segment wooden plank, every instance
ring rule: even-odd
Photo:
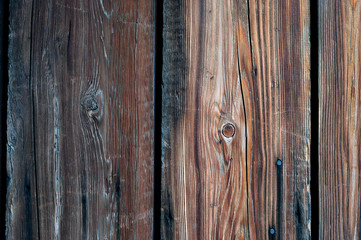
[[[7,235],[9,239],[94,239],[152,239],[153,199],[153,112],[154,56],[154,12],[153,1],[125,1],[29,0],[25,1],[11,1],[10,75],[8,132],[8,172],[10,179],[8,194]]]
[[[360,183],[361,135],[360,106],[361,102],[360,61],[361,52],[360,43],[360,31],[361,1],[339,1],[319,0],[319,7],[319,117],[319,223],[319,231],[320,239],[360,239],[361,235],[360,216]]]
[[[0,2],[0,238],[5,239],[6,197],[7,176],[6,171],[6,143],[7,135],[6,131],[7,105],[7,97],[8,75],[7,57],[8,41],[8,14],[9,2],[4,0]]]
[[[9,77],[8,100],[7,133],[7,165],[8,187],[7,198],[6,231],[7,239],[39,239],[38,224],[38,217],[35,166],[35,158],[33,148],[34,133],[33,131],[33,111],[31,97],[30,74],[30,64],[31,40],[32,4],[32,0],[19,0],[10,2],[10,23],[9,46]]]
[[[246,1],[226,0],[186,1],[164,0],[163,64],[163,101],[162,158],[163,163],[162,186],[162,239],[310,239],[310,197],[309,192],[310,140],[309,1]]]

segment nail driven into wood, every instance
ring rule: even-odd
[[[227,138],[232,138],[235,134],[235,128],[234,124],[230,123],[225,123],[227,124],[223,125],[222,130],[222,135]]]
[[[277,159],[276,164],[277,166],[281,166],[282,165],[282,161],[279,159]]]

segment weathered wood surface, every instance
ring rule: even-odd
[[[6,141],[7,137],[6,130],[6,118],[7,114],[6,110],[7,102],[7,85],[8,73],[7,62],[8,28],[8,9],[9,5],[8,1],[4,0],[0,2],[0,239],[5,239],[5,228],[6,196]]]
[[[184,1],[164,0],[163,65],[163,105],[162,156],[163,165],[162,184],[162,239],[310,239],[310,197],[309,193],[310,141],[310,104],[309,1],[286,1],[206,0]],[[278,158],[280,165],[275,165]]]
[[[361,239],[360,215],[361,193],[360,165],[361,153],[360,149],[361,141],[361,112],[360,59],[361,55],[360,38],[360,31],[361,1],[347,0],[338,1],[319,0],[319,112],[319,220],[320,224],[319,229],[320,239]]]
[[[7,200],[7,239],[152,239],[153,201],[153,114],[154,56],[154,10],[153,1],[130,1],[25,0],[13,0],[10,6],[9,89],[8,114],[8,158],[7,173],[9,177]]]

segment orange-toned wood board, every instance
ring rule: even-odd
[[[193,0],[163,0],[163,75],[162,98],[162,209],[161,230],[162,239],[309,239],[311,214],[310,199],[310,32],[310,18],[309,1],[299,1]]]
[[[360,39],[360,30],[361,2],[353,0],[332,1],[328,0],[320,0],[318,16],[319,70],[319,157],[319,239],[361,239],[360,217],[361,193],[360,165],[361,153],[360,147],[361,141],[361,102],[360,59],[361,54]]]
[[[6,229],[7,239],[152,239],[153,229],[153,180],[154,36],[154,1],[76,0],[15,0],[10,2],[9,76],[7,168],[8,181]]]

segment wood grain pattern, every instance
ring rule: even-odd
[[[162,187],[162,239],[310,239],[309,155],[310,131],[309,24],[309,1],[244,1],[228,0],[184,1],[164,0],[163,99],[163,121],[162,138],[163,164]],[[284,163],[276,166],[277,158]]]
[[[8,136],[8,169],[9,183],[7,209],[7,239],[152,239],[153,201],[153,114],[154,56],[154,9],[152,1],[70,0],[25,1],[16,0],[11,2],[10,32],[10,70]]]
[[[10,16],[9,53],[9,86],[8,90],[7,143],[7,171],[8,181],[7,201],[6,224],[6,235],[8,239],[39,239],[39,233],[37,201],[35,166],[35,157],[33,153],[33,144],[34,134],[32,130],[33,122],[33,111],[31,102],[30,71],[30,55],[31,43],[29,40],[31,37],[31,10],[32,2],[28,0],[23,1],[11,1],[10,6],[11,11]]]
[[[337,1],[319,0],[319,7],[319,138],[319,185],[320,191],[319,202],[319,231],[320,239],[360,239],[361,235],[360,216],[360,165],[361,153],[360,149],[361,139],[361,131],[360,111],[361,101],[360,72],[360,58],[361,54],[360,41],[360,29],[361,1]]]
[[[6,123],[7,113],[7,97],[8,75],[8,63],[7,58],[8,40],[8,9],[9,5],[8,1],[2,1],[0,4],[0,238],[5,239],[6,199],[6,188],[7,184],[6,167],[6,152],[7,127]]]

